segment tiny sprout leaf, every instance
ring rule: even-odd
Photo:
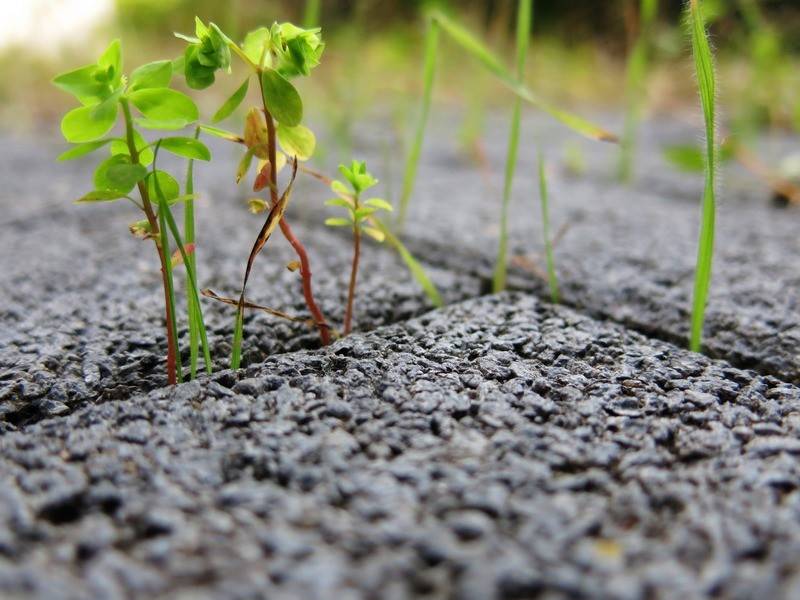
[[[160,148],[175,154],[186,158],[207,161],[211,161],[211,154],[208,148],[201,141],[188,137],[171,137],[160,140]]]
[[[131,72],[128,91],[134,91],[138,89],[159,88],[164,88],[168,87],[171,81],[173,70],[172,62],[168,60],[149,63],[141,66]]]
[[[91,153],[104,146],[112,142],[114,138],[107,138],[107,139],[81,144],[72,148],[58,156],[57,162],[61,162],[76,159]]]
[[[129,94],[130,101],[148,120],[160,122],[177,122],[182,121],[185,125],[196,121],[199,117],[199,111],[194,101],[181,92],[167,88],[154,88],[150,89],[142,89]]]
[[[248,76],[243,83],[226,101],[215,114],[211,119],[211,123],[216,123],[222,121],[232,114],[244,99],[247,93],[249,86],[250,77]]]
[[[372,198],[362,202],[367,205],[373,206],[373,207],[391,212],[393,209],[392,205],[385,200],[376,198]]]
[[[269,161],[265,161],[259,168],[259,172],[254,182],[253,191],[257,192],[269,186],[271,182],[271,164]]]
[[[313,154],[316,144],[316,138],[311,130],[301,125],[294,127],[289,127],[283,124],[279,124],[276,131],[278,141],[285,152],[289,155],[293,155],[299,160],[307,160]]]
[[[129,227],[129,230],[136,238],[141,239],[146,239],[150,236],[152,231],[149,223],[146,219],[132,223]]]
[[[344,218],[328,218],[325,222],[326,225],[331,226],[347,226],[349,227],[353,225],[353,222],[351,220]]]
[[[292,261],[286,265],[287,269],[291,272],[295,272],[299,270],[302,272],[301,263],[298,261]]]
[[[303,113],[303,106],[301,97],[292,84],[275,70],[267,67],[262,73],[261,81],[266,107],[278,122],[290,127],[296,127],[302,121]]]
[[[335,206],[342,207],[350,209],[353,205],[352,202],[343,198],[335,198],[325,202],[326,205],[331,206]]]
[[[384,242],[386,236],[383,232],[379,230],[372,227],[367,226],[363,226],[362,230],[368,235],[380,243]]]
[[[111,190],[95,190],[74,201],[74,203],[88,203],[111,202],[124,198],[130,198],[125,194]]]
[[[238,165],[236,177],[236,184],[240,183],[243,178],[246,174],[250,167],[252,163],[253,157],[253,149],[248,149]]]
[[[220,138],[239,143],[243,143],[244,139],[237,134],[218,128],[205,125],[200,126],[201,131]]]
[[[120,40],[114,40],[99,59],[97,64],[99,68],[107,74],[109,82],[114,90],[121,84],[122,75],[122,56]]]
[[[270,41],[270,32],[265,26],[248,33],[243,44],[242,49],[245,55],[255,64],[259,66],[263,66],[262,59],[269,54],[263,50]]]
[[[343,195],[349,195],[353,192],[347,186],[347,185],[342,182],[338,180],[334,180],[331,184],[331,188],[335,193]]]
[[[260,198],[251,198],[248,202],[248,209],[250,213],[255,214],[259,214],[264,212],[269,209],[269,204],[264,200]]]
[[[378,209],[370,207],[361,207],[355,210],[354,216],[356,221],[361,222],[367,217],[374,213]]]

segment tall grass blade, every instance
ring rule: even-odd
[[[444,303],[435,285],[426,272],[424,268],[398,238],[383,222],[376,218],[372,218],[370,222],[378,228],[385,236],[385,240],[396,249],[408,267],[414,277],[423,289],[427,296],[436,307],[442,307]]]
[[[691,326],[690,350],[700,352],[705,309],[710,281],[713,254],[715,227],[715,188],[716,162],[715,124],[716,117],[715,94],[715,76],[713,60],[702,14],[699,0],[690,0],[688,7],[688,14],[694,58],[704,117],[706,141],[705,163],[705,182],[702,206],[702,222],[696,269]]]
[[[497,261],[493,276],[493,291],[497,293],[505,290],[507,273],[508,231],[508,215],[514,176],[516,167],[518,150],[522,107],[522,100],[521,96],[516,96],[512,112],[506,162],[503,194],[500,221],[500,234]],[[529,42],[532,19],[532,0],[519,0],[517,17],[516,38],[516,78],[519,85],[524,85],[525,65]]]
[[[627,108],[623,133],[621,141],[621,148],[619,174],[620,181],[627,182],[631,180],[633,165],[633,155],[635,144],[636,131],[641,120],[644,95],[644,83],[647,73],[651,41],[651,31],[658,12],[658,0],[640,0],[638,32],[627,65],[626,82]]]
[[[548,278],[551,300],[555,304],[560,303],[560,296],[553,252],[553,247],[550,235],[549,216],[549,205],[548,190],[543,152],[540,145],[538,156],[538,169],[540,189],[543,233],[548,273]]]
[[[543,101],[532,91],[518,81],[514,73],[507,69],[497,57],[476,37],[469,31],[438,11],[433,11],[431,19],[457,43],[500,80],[507,87],[525,101],[542,110],[563,123],[569,128],[590,138],[605,141],[617,142],[619,138],[615,134],[567,112],[557,108]]]
[[[438,43],[440,32],[438,23],[434,20],[429,20],[425,41],[424,80],[420,114],[415,135],[406,162],[403,185],[396,224],[396,230],[401,230],[406,219],[409,201],[414,187],[428,117],[430,109],[436,67]]]

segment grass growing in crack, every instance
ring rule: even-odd
[[[553,252],[553,246],[550,234],[549,211],[549,198],[544,158],[542,149],[540,145],[538,153],[538,169],[542,218],[543,236],[544,240],[548,274],[548,281],[551,299],[554,304],[560,303],[560,296]]]
[[[619,176],[620,181],[627,182],[631,180],[636,131],[641,120],[644,91],[644,82],[648,72],[649,55],[652,43],[652,31],[658,10],[658,0],[640,0],[636,37],[628,59],[626,74],[626,88],[627,107],[621,145]]]
[[[326,220],[326,225],[333,226],[345,226],[353,229],[354,249],[348,292],[347,304],[343,335],[348,335],[351,331],[356,282],[359,262],[362,231],[380,242],[384,241],[385,236],[381,230],[364,224],[367,218],[378,210],[393,211],[392,205],[380,198],[372,198],[362,201],[361,196],[365,191],[375,186],[378,182],[367,170],[364,162],[353,161],[349,168],[344,165],[339,167],[348,184],[336,179],[331,184],[331,189],[339,196],[326,202],[326,205],[344,207],[348,212],[348,216],[344,218],[330,218]]]
[[[500,233],[496,263],[493,278],[493,291],[497,293],[505,290],[506,286],[508,251],[508,215],[519,144],[519,140],[522,106],[522,98],[517,94],[514,102],[510,125],[500,218]],[[532,20],[532,0],[520,0],[518,4],[516,35],[516,77],[519,84],[524,85],[525,66],[529,43]]]
[[[715,103],[715,77],[713,59],[702,14],[699,0],[690,0],[687,9],[687,16],[691,33],[691,40],[705,124],[705,181],[702,205],[702,222],[695,277],[691,324],[690,349],[696,352],[700,351],[705,310],[710,282],[715,230],[715,185],[717,149],[715,139],[716,108]]]
[[[155,143],[165,150],[189,159],[211,160],[208,148],[196,139],[185,137],[165,137],[150,143],[134,125],[147,129],[178,130],[199,119],[198,109],[189,97],[169,87],[173,74],[172,61],[159,61],[143,65],[133,71],[127,79],[123,73],[121,45],[118,40],[113,42],[96,63],[58,76],[52,83],[76,97],[82,105],[66,114],[60,127],[66,140],[77,145],[60,156],[58,160],[71,160],[87,155],[106,146],[110,146],[110,157],[101,162],[94,172],[94,190],[79,199],[78,203],[112,202],[126,198],[144,212],[146,218],[133,224],[129,229],[137,236],[154,242],[160,260],[167,326],[167,378],[170,385],[182,380],[177,342],[178,337],[171,255],[165,221],[169,204],[194,199],[189,193],[181,195],[178,182],[164,171],[146,169],[156,156],[151,148]],[[122,113],[125,133],[123,137],[108,136]],[[139,202],[129,195],[135,187],[139,193]],[[192,269],[192,261],[186,261],[187,277]],[[208,356],[203,327],[202,339]],[[134,121],[133,108],[140,114]],[[195,327],[202,327],[202,316]],[[178,241],[177,228],[172,232]],[[210,359],[205,366],[210,370]]]

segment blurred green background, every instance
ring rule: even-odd
[[[192,34],[194,15],[218,23],[231,37],[240,38],[249,30],[278,21],[319,22],[327,44],[322,66],[304,86],[314,94],[316,111],[350,121],[356,116],[392,113],[401,117],[411,111],[421,86],[423,11],[433,2],[420,0],[323,0],[316,9],[313,1],[219,0],[26,0],[7,17],[0,52],[0,128],[30,131],[49,129],[71,105],[71,99],[48,84],[54,74],[92,62],[112,38],[122,37],[128,70],[154,59],[179,55],[185,44],[172,36],[174,30]],[[743,127],[800,127],[800,3],[796,0],[703,0],[718,59],[720,99],[726,119]],[[637,30],[638,0],[536,0],[528,78],[531,87],[552,102],[570,107],[600,111],[622,109],[626,57]],[[686,36],[681,25],[681,1],[661,2],[658,23],[648,39],[652,57],[646,80],[645,106],[650,113],[680,113],[698,101]],[[438,71],[435,102],[457,105],[469,113],[470,105],[502,110],[512,97],[477,66],[464,61],[456,47],[445,41]],[[488,44],[512,64],[515,0],[440,0],[436,4],[482,35]],[[64,14],[68,10],[72,15],[97,16],[96,23],[67,27]],[[235,76],[215,87],[222,99],[239,80]]]

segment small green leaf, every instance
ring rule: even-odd
[[[153,152],[149,147],[149,143],[138,130],[133,129],[133,136],[134,144],[139,154],[139,158],[138,162],[146,166],[152,163],[154,157]],[[123,138],[118,138],[113,141],[110,148],[112,155],[120,154],[130,156],[130,151],[128,145],[127,140]]]
[[[372,198],[363,202],[363,204],[368,205],[384,210],[391,212],[393,209],[392,205],[385,200],[376,198]]]
[[[131,73],[129,84],[129,91],[134,91],[138,89],[164,88],[169,86],[173,74],[172,62],[167,60],[150,63],[140,66]]]
[[[147,173],[146,178],[146,183],[149,194],[151,198],[159,198],[158,190],[162,197],[169,202],[174,202],[180,195],[180,186],[177,180],[168,173],[161,170],[156,170],[155,173],[151,172]],[[158,188],[156,188],[156,176],[158,180]]]
[[[167,202],[171,205],[178,203],[185,202],[191,200],[195,200],[201,196],[198,194],[185,194],[169,200]]]
[[[130,102],[149,120],[159,122],[174,122],[183,121],[184,125],[196,121],[199,117],[199,111],[193,100],[181,92],[167,88],[154,88],[150,89],[142,89],[134,92],[129,95]]]
[[[261,82],[266,106],[269,111],[278,122],[289,127],[296,127],[302,121],[303,113],[303,106],[301,97],[292,84],[276,71],[266,67],[262,73]]]
[[[74,203],[88,203],[111,202],[124,198],[131,199],[126,194],[111,190],[95,190],[74,201]]]
[[[61,125],[62,133],[67,140],[74,143],[91,142],[106,135],[113,127],[116,121],[119,108],[118,103],[118,94],[114,94],[103,102],[93,106],[83,106],[69,112],[63,119]]]
[[[378,209],[370,207],[361,207],[355,211],[354,215],[356,221],[361,222],[367,217],[374,213]]]
[[[244,139],[240,135],[218,128],[205,125],[201,125],[200,128],[202,131],[211,135],[224,139],[235,142],[244,142]]]
[[[345,195],[351,195],[352,191],[347,185],[342,182],[338,180],[334,180],[331,184],[331,188],[335,193]]]
[[[211,86],[215,81],[215,77],[216,67],[202,65],[199,61],[199,43],[188,46],[184,54],[184,68],[183,72],[188,86],[192,89],[199,90],[205,89]]]
[[[386,236],[383,232],[379,230],[369,226],[363,226],[362,229],[365,233],[380,243],[384,241]]]
[[[53,81],[54,85],[67,92],[75,96],[82,98],[95,98],[100,101],[108,92],[109,88],[108,83],[97,77],[99,69],[97,65],[91,65],[56,76]]]
[[[326,205],[330,206],[334,206],[343,207],[348,209],[352,208],[353,204],[349,201],[343,198],[335,198],[325,202]]]
[[[129,194],[138,181],[142,180],[147,174],[146,168],[140,164],[131,164],[129,156],[119,154],[111,156],[100,164],[95,171],[94,178],[94,184],[97,190],[104,191],[115,191],[124,194]]]
[[[186,119],[163,120],[155,120],[144,118],[134,118],[133,120],[140,128],[155,130],[179,130],[185,128],[187,124]]]
[[[57,158],[57,162],[61,162],[76,159],[91,153],[115,140],[112,138],[105,139],[78,145],[63,153]]]
[[[107,50],[102,54],[98,61],[97,66],[103,71],[108,74],[108,81],[115,90],[121,82],[122,76],[122,53],[120,40],[114,40],[109,46]]]
[[[262,58],[269,54],[263,51],[270,40],[270,32],[265,26],[248,33],[243,44],[242,49],[245,55],[256,65],[261,66]]]
[[[325,222],[326,225],[331,226],[346,226],[350,227],[354,224],[351,220],[343,218],[328,218]]]
[[[244,99],[248,91],[250,78],[248,76],[243,83],[225,102],[211,119],[211,123],[216,123],[223,120],[232,114]]]
[[[161,139],[160,148],[180,156],[187,158],[207,161],[211,161],[211,154],[208,148],[200,141],[189,137],[170,137]]]
[[[290,156],[294,156],[299,160],[306,160],[311,157],[314,151],[316,143],[316,138],[311,130],[301,125],[294,127],[289,127],[279,123],[276,132],[278,141],[285,152]]]
[[[253,157],[253,149],[248,149],[238,165],[236,179],[237,185],[241,181],[246,174],[250,167],[252,163]]]

